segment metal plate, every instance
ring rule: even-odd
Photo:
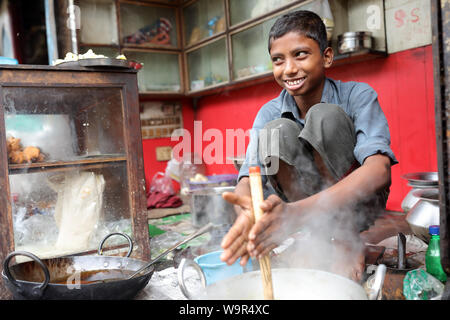
[[[412,184],[416,186],[425,185],[438,185],[438,173],[436,172],[418,172],[414,173],[409,173],[402,176],[402,178],[406,179],[407,180]]]
[[[71,61],[63,62],[55,66],[60,67],[80,67],[78,66],[87,67],[103,67],[126,68],[131,68],[128,60],[117,59],[109,58],[93,58],[89,59],[81,59],[77,61]]]

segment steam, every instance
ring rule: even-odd
[[[324,192],[319,200],[320,205],[312,212],[307,212],[308,218],[303,220],[300,229],[290,235],[292,239],[274,250],[273,266],[279,268],[297,268],[316,269],[334,273],[349,278],[356,272],[353,266],[363,265],[365,244],[360,235],[361,229],[367,229],[374,221],[382,207],[376,205],[372,206],[368,204],[376,204],[377,198],[371,198],[364,203],[350,206],[344,209],[332,209],[328,195]],[[289,236],[289,226],[281,232]]]

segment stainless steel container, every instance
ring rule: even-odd
[[[422,190],[418,190],[413,193],[415,197],[419,198],[419,201],[411,208],[406,217],[406,220],[414,234],[416,236],[428,243],[430,238],[428,231],[430,225],[440,225],[439,193],[439,189],[424,189]]]
[[[438,176],[437,172],[415,172],[413,173],[409,173],[402,176],[402,178],[408,180],[408,186],[412,187],[412,188],[402,201],[401,207],[405,213],[408,213],[409,211],[420,199],[414,195],[415,191],[427,189],[438,189]]]
[[[191,210],[192,222],[195,227],[200,227],[205,225],[210,222],[217,226],[218,225],[231,225],[235,219],[235,214],[233,206],[222,198],[222,194],[227,191],[232,193],[235,189],[234,185],[227,187],[216,187],[206,188],[190,191],[191,199]]]
[[[372,49],[373,44],[372,37],[372,33],[367,31],[360,31],[358,32],[347,32],[338,36],[338,53],[342,54],[347,53],[356,52],[365,49]]]

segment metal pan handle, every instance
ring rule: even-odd
[[[186,268],[187,267],[191,266],[192,267],[196,270],[200,277],[201,282],[204,288],[206,288],[206,278],[203,271],[199,265],[195,262],[192,260],[183,258],[180,263],[178,267],[178,271],[177,273],[179,286],[183,294],[187,299],[192,300],[194,299],[194,295],[188,290],[185,283],[184,272]]]
[[[47,267],[38,257],[31,253],[24,251],[16,251],[9,254],[5,259],[3,265],[4,272],[6,277],[12,284],[18,288],[18,293],[21,295],[27,295],[21,284],[13,277],[10,271],[9,267],[9,263],[11,259],[15,256],[20,255],[30,258],[36,262],[42,269],[44,273],[45,278],[43,283],[32,288],[30,293],[32,298],[36,299],[42,297],[43,294],[50,280],[50,275],[49,271]]]
[[[127,239],[129,245],[129,249],[127,254],[126,257],[128,257],[131,255],[133,248],[133,244],[132,240],[127,234],[121,233],[111,233],[104,237],[99,246],[98,251],[97,250],[98,255],[102,255],[103,253],[103,246],[106,240],[110,237],[115,235],[119,235]]]

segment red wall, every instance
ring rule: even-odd
[[[161,138],[157,139],[143,139],[143,152],[145,171],[145,175],[148,188],[151,181],[155,173],[160,172],[165,172],[167,161],[158,161],[156,158],[156,147],[165,146],[169,146],[173,147],[179,142],[173,141],[169,138]],[[180,102],[182,106],[182,112],[183,122],[184,128],[190,132],[193,132],[194,117],[194,113],[192,105],[192,101],[189,99],[182,99],[178,100],[175,100]]]
[[[335,79],[346,81],[360,81],[368,83],[378,92],[380,104],[386,115],[390,127],[392,148],[400,163],[392,168],[392,182],[391,193],[387,206],[388,210],[401,211],[401,202],[410,189],[401,177],[404,173],[419,171],[437,171],[437,163],[434,109],[432,53],[431,45],[389,55],[388,57],[360,63],[335,67],[329,70],[328,76]],[[223,131],[230,128],[250,128],[257,111],[267,101],[277,96],[281,90],[275,81],[229,92],[220,95],[210,96],[199,100],[195,120],[201,120],[203,124],[203,131],[209,128],[218,128]],[[232,165],[209,165],[208,174],[232,173],[236,171]]]

